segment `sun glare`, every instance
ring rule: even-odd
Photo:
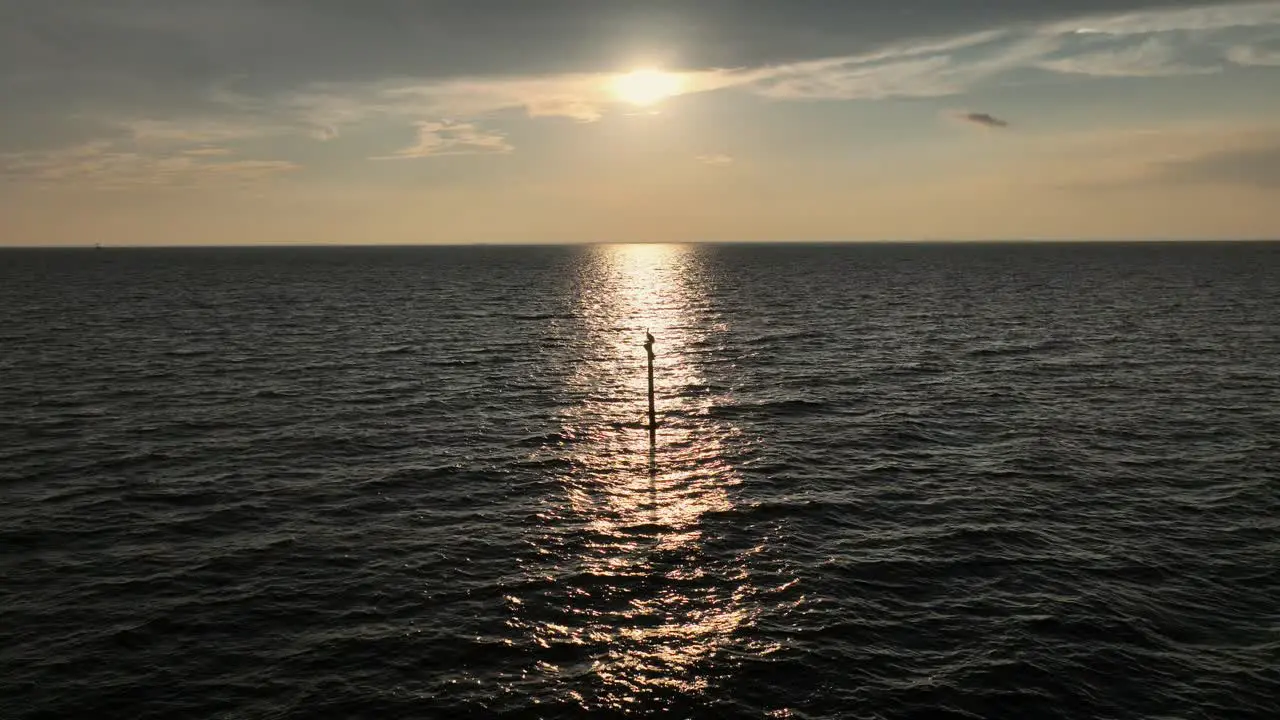
[[[680,92],[682,84],[680,77],[676,74],[650,69],[635,71],[619,76],[614,80],[613,89],[619,99],[638,106],[649,106],[657,103]]]

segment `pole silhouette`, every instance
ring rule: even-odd
[[[646,329],[646,340],[644,344],[647,353],[648,363],[648,403],[649,429],[651,444],[656,440],[656,431],[657,427],[654,384],[654,362],[655,358],[654,347],[655,340],[650,332]]]

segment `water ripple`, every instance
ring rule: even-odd
[[[1275,485],[1280,389],[1280,252],[1271,244],[1158,246],[853,246],[7,251],[0,266],[0,548],[0,703],[6,717],[306,717],[634,717],[1273,718],[1280,712],[1280,496]],[[656,334],[660,430],[652,447],[646,430],[643,332]]]

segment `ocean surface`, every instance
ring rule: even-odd
[[[1280,718],[1280,244],[1062,244],[11,250],[0,255],[0,718],[542,718],[667,716],[685,718]],[[656,337],[659,428],[652,447],[646,427],[645,329]]]

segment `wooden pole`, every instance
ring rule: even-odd
[[[652,443],[656,438],[656,427],[657,429],[654,383],[654,365],[655,355],[653,347],[655,341],[653,336],[646,330],[646,341],[644,344],[647,354],[648,362],[648,400],[649,430]]]

